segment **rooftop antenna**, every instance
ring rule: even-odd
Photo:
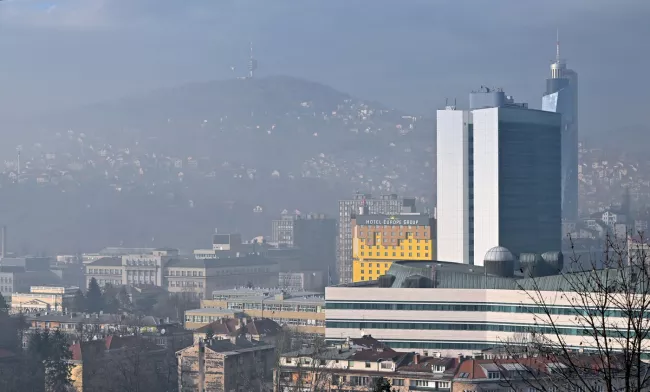
[[[254,77],[254,73],[258,67],[258,63],[253,54],[253,44],[254,43],[250,42],[250,55],[248,67],[249,69],[249,78],[253,78]]]

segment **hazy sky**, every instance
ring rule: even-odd
[[[284,74],[316,80],[360,97],[376,100],[407,110],[431,114],[449,98],[466,104],[468,91],[483,85],[501,87],[518,99],[539,108],[549,63],[555,56],[555,28],[560,28],[562,55],[580,75],[581,132],[650,123],[650,0],[555,0],[533,1],[509,0],[357,0],[259,0],[5,0],[0,2],[0,115],[36,112],[108,99],[187,82],[228,78],[244,72],[249,41],[254,41],[261,74]]]

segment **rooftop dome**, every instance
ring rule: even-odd
[[[498,246],[492,248],[487,251],[484,257],[484,261],[489,262],[514,262],[514,257],[510,251],[504,247]]]

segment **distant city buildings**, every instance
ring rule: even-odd
[[[323,292],[326,284],[324,272],[320,271],[305,271],[301,272],[280,272],[278,280],[278,289],[294,292],[303,292],[308,291],[319,292]]]
[[[560,45],[558,36],[557,44],[556,59],[551,65],[551,77],[546,80],[546,90],[542,99],[542,110],[562,114],[561,130],[562,138],[561,142],[562,215],[563,220],[574,221],[578,220],[579,180],[578,170],[579,166],[578,143],[578,74],[573,70],[567,68],[566,63],[560,56]]]
[[[373,280],[377,279],[389,269],[393,261],[400,260],[433,260],[435,256],[435,242],[434,238],[435,226],[435,220],[427,214],[421,213],[406,213],[390,215],[375,215],[365,214],[365,207],[361,207],[360,214],[352,215],[353,249],[353,282]]]
[[[387,215],[398,214],[405,212],[415,212],[416,207],[414,198],[402,198],[395,194],[382,195],[378,198],[374,198],[369,194],[356,193],[353,200],[339,200],[339,209],[337,261],[337,268],[339,275],[339,281],[342,283],[348,283],[352,281],[353,277],[352,269],[353,265],[353,250],[352,216],[356,214],[361,207],[365,207],[369,214],[383,214]]]
[[[281,219],[273,220],[272,227],[271,244],[281,248],[297,248],[300,253],[301,262],[297,270],[317,270],[326,273],[330,270],[330,275],[334,273],[336,266],[336,249],[337,223],[335,219],[328,217],[324,214],[309,213],[304,215],[297,211],[293,214],[289,214],[286,210],[281,214]]]
[[[483,88],[470,95],[470,111],[457,110],[453,105],[437,112],[437,234],[437,251],[439,259],[478,265],[482,265],[483,255],[494,246],[505,246],[515,253],[555,251],[561,249],[561,181],[560,177],[561,115],[529,109],[526,104],[518,104],[502,91]]]

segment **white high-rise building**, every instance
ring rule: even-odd
[[[561,250],[561,116],[555,113],[529,109],[526,104],[517,104],[502,92],[486,90],[470,95],[470,110],[457,110],[454,106],[438,111],[437,146],[437,251],[439,260],[481,265],[485,254],[491,247],[504,246],[517,255],[525,252],[538,253]]]

